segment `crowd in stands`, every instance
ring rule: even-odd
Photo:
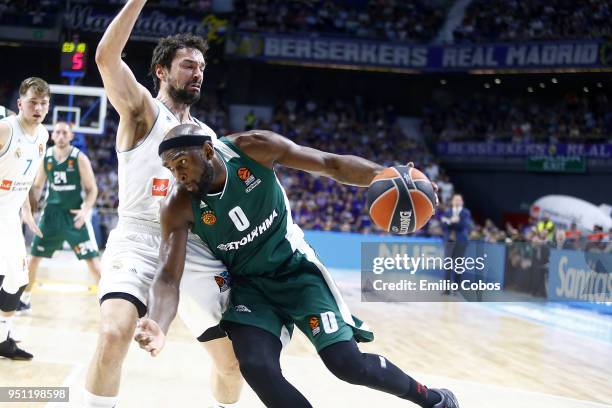
[[[87,136],[84,148],[85,152],[90,159],[98,187],[98,197],[96,202],[96,206],[98,223],[102,230],[102,235],[105,239],[117,223],[118,191],[117,158],[115,151],[115,138],[118,122],[115,110],[109,109],[109,115],[106,122],[105,137],[95,136]]]
[[[530,1],[508,0],[473,0],[468,7],[461,25],[454,32],[455,42],[513,41],[542,40],[553,40],[587,38],[606,38],[612,34],[612,0],[585,0],[581,1],[567,0],[534,0]]]
[[[234,2],[235,11],[232,24],[239,30],[260,31],[279,33],[305,32],[321,34],[344,35],[353,37],[381,39],[395,41],[409,41],[420,42],[429,41],[435,37],[445,20],[445,10],[439,2],[423,1],[374,0],[355,2],[324,0],[303,1],[238,0]]]
[[[446,105],[437,105],[433,108],[426,108],[423,113],[422,130],[426,137],[441,141],[511,141],[516,143],[523,142],[557,142],[598,141],[605,142],[610,140],[612,133],[612,101],[606,93],[594,92],[584,96],[569,94],[564,98],[547,103],[526,98],[515,98],[498,93],[484,94],[475,94],[469,97],[459,99]]]
[[[147,0],[147,7],[151,8],[154,7],[162,11],[166,10],[192,12],[205,12],[210,11],[212,4],[212,0]],[[74,3],[89,4],[93,3],[104,4],[111,4],[122,5],[126,3],[126,0],[70,0]]]
[[[20,25],[36,27],[52,27],[56,22],[57,12],[60,7],[60,0],[0,0],[0,25]]]
[[[307,98],[299,100],[290,99],[276,106],[270,124],[263,121],[256,122],[256,127],[272,130],[284,135],[297,143],[339,154],[351,154],[367,158],[385,166],[405,164],[412,160],[418,168],[433,160],[423,143],[404,133],[398,124],[396,116],[392,107],[371,107],[360,101],[335,100],[324,102]],[[288,195],[292,207],[294,220],[305,229],[353,232],[380,232],[372,225],[365,209],[365,188],[346,186],[324,177],[316,177],[302,172],[280,167],[277,174]]]
[[[481,241],[489,243],[519,244],[528,242],[531,246],[543,245],[549,248],[565,249],[612,253],[612,229],[606,233],[601,227],[596,227],[594,232],[587,233],[579,230],[574,223],[568,228],[556,225],[546,218],[538,220],[532,218],[525,225],[515,226],[507,222],[503,228],[499,228],[488,218],[483,225],[475,224],[470,232],[469,239],[473,241]]]
[[[273,0],[235,0],[230,18],[232,26],[238,30],[284,33],[307,33],[315,35],[335,35],[403,42],[432,42],[440,31],[445,21],[447,12],[454,2],[450,0],[427,1],[371,0],[347,1],[337,0],[283,1]],[[459,43],[505,41],[549,40],[591,38],[609,38],[612,34],[612,0],[538,0],[530,1],[508,0],[473,0],[467,8],[462,22],[453,32],[454,42]],[[65,2],[58,0],[0,0],[0,23],[40,27],[51,27],[57,23]],[[213,0],[150,0],[146,7],[189,13],[198,12],[212,12]],[[73,3],[123,5],[126,0],[72,0]]]

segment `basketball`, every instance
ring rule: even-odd
[[[373,179],[366,194],[367,207],[371,219],[377,226],[386,231],[402,235],[415,232],[424,226],[435,212],[436,204],[436,198],[433,186],[427,176],[415,168],[407,166],[395,166],[387,168]]]

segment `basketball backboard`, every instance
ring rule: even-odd
[[[107,98],[103,88],[98,87],[74,86],[54,84],[50,84],[51,94],[51,98],[49,112],[43,124],[50,132],[57,121],[66,121],[74,124],[73,130],[75,133],[96,134],[103,134],[107,107]]]

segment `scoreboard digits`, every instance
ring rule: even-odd
[[[87,65],[87,44],[85,43],[63,42],[61,50],[61,67],[62,75],[67,76],[84,76]]]

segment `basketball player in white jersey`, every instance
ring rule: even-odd
[[[108,27],[97,47],[96,60],[109,100],[120,115],[116,141],[119,169],[119,221],[116,229],[111,232],[102,261],[102,274],[98,294],[101,304],[101,320],[97,348],[89,366],[85,387],[84,407],[110,408],[117,405],[122,364],[133,336],[138,318],[145,315],[149,289],[157,267],[161,234],[159,222],[160,202],[166,195],[173,182],[171,173],[163,167],[158,154],[158,146],[168,130],[181,123],[195,123],[215,139],[213,130],[191,117],[189,107],[199,99],[205,65],[204,54],[208,46],[203,39],[192,35],[180,34],[161,39],[153,52],[151,72],[158,94],[155,99],[145,87],[138,82],[128,66],[121,59],[122,52],[146,0],[129,0]],[[230,342],[217,325],[228,296],[227,272],[221,262],[215,259],[201,241],[194,237],[189,240],[184,286],[185,291],[200,295],[191,299],[187,295],[183,298],[195,319],[182,319],[203,344],[213,359],[212,385],[215,405],[229,407],[238,400],[243,381]]]
[[[0,120],[0,356],[17,360],[31,360],[33,355],[17,347],[14,340],[9,335],[11,319],[17,308],[20,296],[28,282],[27,263],[25,243],[21,228],[22,220],[37,235],[42,236],[33,218],[28,198],[28,194],[44,155],[49,134],[42,124],[49,109],[50,90],[48,84],[40,78],[32,77],[24,80],[20,85],[18,102],[19,114],[5,118]],[[21,220],[19,214],[21,208]]]

